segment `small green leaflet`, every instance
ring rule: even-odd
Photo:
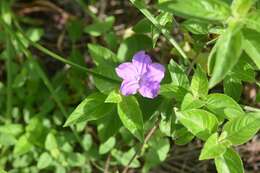
[[[218,142],[218,135],[219,134],[215,133],[209,137],[204,145],[204,146],[201,152],[199,159],[201,160],[212,159],[221,155],[224,153],[225,153],[226,149],[225,145]]]
[[[183,69],[173,60],[171,60],[168,66],[168,69],[170,73],[172,81],[173,84],[179,86],[183,88],[188,88],[189,86],[189,80]]]
[[[192,80],[191,84],[190,89],[192,93],[195,98],[201,98],[199,97],[203,98],[207,96],[208,92],[208,81],[206,73],[204,72],[200,66],[197,66],[197,70],[196,68],[195,73],[192,79]]]
[[[250,29],[254,30],[258,32],[260,32],[260,10],[256,10],[252,11],[251,13],[249,13],[247,17],[243,19],[245,24],[246,24],[246,27]]]
[[[233,15],[237,17],[241,17],[242,15],[242,17],[246,15],[251,7],[255,2],[257,0],[233,0],[231,7]]]

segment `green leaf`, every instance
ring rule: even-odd
[[[258,9],[259,10],[255,10],[250,13],[249,13],[247,17],[243,19],[244,24],[245,22],[246,27],[256,31],[259,32],[260,32],[260,10]]]
[[[111,29],[112,29],[112,27],[115,21],[115,17],[114,16],[110,16],[106,18],[105,21],[103,21],[97,22],[87,26],[84,28],[84,32],[90,34],[92,36],[99,36],[105,33]]]
[[[226,95],[216,93],[218,94],[211,94],[207,96],[205,106],[212,112],[216,115],[217,115],[220,121],[221,121],[225,118],[231,120],[237,117],[244,116],[245,113],[244,112],[238,103],[230,97]]]
[[[220,135],[221,140],[229,141],[234,145],[240,145],[248,141],[257,133],[260,128],[260,114],[254,113],[250,113],[246,115],[241,117],[238,117],[232,120],[227,122],[224,127],[221,136]]]
[[[166,12],[161,12],[155,19],[157,20],[160,25],[160,26],[164,27],[167,23],[171,23],[172,21],[172,17],[174,16],[170,13]],[[161,31],[153,25],[152,26],[151,32],[152,32],[153,47],[155,47],[158,39],[161,33]]]
[[[83,33],[83,27],[84,29],[83,22],[84,21],[74,19],[73,20],[69,20],[69,22],[67,26],[68,36],[69,34],[70,39],[74,42],[75,42],[80,39]]]
[[[98,76],[93,76],[95,86],[96,86],[99,91],[105,94],[108,94],[115,89],[119,88],[120,82],[120,81],[115,71],[115,65],[107,64],[103,64],[98,66],[93,70],[93,71],[101,75],[109,78],[114,80],[108,80]]]
[[[257,66],[259,70],[260,68],[260,37],[260,33],[257,32],[252,30],[246,29],[244,29],[243,32],[244,39],[243,40],[243,48],[245,51],[250,57],[254,62]]]
[[[236,64],[232,70],[229,75],[233,76],[232,77],[237,79],[240,80],[252,83],[255,82],[255,75],[256,77],[255,71],[255,67],[254,63],[246,53],[243,53],[237,64]]]
[[[110,114],[113,110],[114,108],[113,104],[108,103],[104,103],[106,96],[100,93],[95,93],[90,95],[85,99],[85,100],[80,103],[77,107],[71,114],[67,120],[64,126],[68,126],[73,124],[81,122],[86,121],[96,120]]]
[[[193,134],[198,137],[204,140],[206,140],[211,134],[217,130],[218,121],[216,117],[211,113],[201,109],[190,109],[192,110],[187,110],[179,112],[176,112],[177,117],[180,122]]]
[[[15,136],[11,135],[13,134],[5,133],[0,133],[0,145],[6,146],[10,146],[16,144],[17,140],[16,140]]]
[[[30,151],[33,146],[32,145],[28,140],[29,139],[25,136],[27,135],[22,135],[18,140],[18,141],[15,145],[13,153],[15,154],[13,155],[21,155],[28,152],[29,151]]]
[[[168,139],[167,138],[163,138],[160,136],[156,136],[150,140],[148,144],[151,148],[149,149],[155,150],[156,153],[160,162],[164,161],[167,157],[167,155],[170,149],[170,144]]]
[[[184,27],[187,30],[193,34],[200,35],[208,34],[209,32],[209,24],[204,22],[199,21],[201,20],[191,19],[187,19],[189,20],[186,20],[181,24],[183,28]]]
[[[135,152],[134,148],[131,148],[131,149],[124,153],[123,152],[116,149],[114,149],[111,151],[111,155],[120,163],[125,166],[127,166],[129,162],[134,155],[136,151]],[[131,163],[129,166],[129,168],[136,168],[140,167],[140,162],[135,158]]]
[[[173,98],[179,102],[181,102],[188,91],[185,89],[179,86],[172,84],[163,84],[163,86],[162,84],[160,88],[160,92],[159,94],[166,98],[171,99]]]
[[[93,142],[92,138],[90,134],[85,134],[82,141],[82,144],[85,151],[89,151],[89,150],[91,147]]]
[[[121,94],[120,94],[118,89],[116,90],[111,91],[105,101],[105,103],[118,103],[122,101],[122,97]]]
[[[152,42],[151,38],[146,35],[140,34],[135,34],[125,39],[120,45],[118,49],[117,55],[119,59],[119,61],[123,61],[132,59],[133,55],[137,52],[141,50],[148,50],[152,48]]]
[[[194,97],[192,94],[188,93],[187,93],[184,97],[181,104],[181,109],[182,111],[184,110],[191,109],[202,108],[200,107],[204,106],[205,102]]]
[[[51,131],[47,136],[45,142],[45,148],[50,151],[54,149],[57,149],[58,147],[57,141],[55,136]]]
[[[72,167],[80,167],[86,164],[86,158],[83,154],[77,153],[69,153],[68,156],[67,160],[68,164]]]
[[[173,60],[171,60],[168,66],[168,69],[170,73],[172,81],[173,84],[179,86],[183,88],[187,88],[188,90],[189,84],[189,80],[183,69]]]
[[[225,145],[218,142],[218,135],[219,134],[215,133],[209,137],[204,145],[204,146],[201,152],[199,159],[200,160],[212,159],[217,157],[223,154],[224,152],[225,154],[226,149]]]
[[[209,83],[209,88],[211,88],[224,79],[224,78],[228,73],[234,66],[237,63],[242,52],[242,36],[241,32],[237,31],[239,26],[236,26],[239,24],[235,24],[228,28],[225,33],[221,35],[212,51],[215,53],[211,53],[211,55],[208,64],[210,74],[212,71],[212,76]],[[214,63],[214,67],[212,66]]]
[[[116,111],[115,109],[114,113],[113,111],[110,116],[107,116],[101,119],[100,120],[98,124],[98,134],[99,138],[101,141],[105,141],[109,139],[111,137],[115,135],[119,130],[122,125],[122,124]]]
[[[237,101],[239,101],[242,93],[242,84],[241,80],[234,78],[233,78],[230,76],[226,76],[224,80],[224,93],[232,98]]]
[[[193,77],[192,80],[191,84],[190,89],[191,90],[194,97],[197,98],[201,98],[199,97],[203,98],[207,96],[208,92],[208,81],[206,73],[204,72],[200,66],[197,66],[197,68]]]
[[[227,149],[227,151],[221,156],[217,158],[215,158],[215,163],[218,173],[244,173],[243,165],[242,161],[240,157],[234,150],[230,148],[231,149]]]
[[[231,7],[233,15],[237,17],[241,17],[242,15],[242,17],[246,15],[251,7],[255,2],[257,0],[233,0]]]
[[[116,54],[115,54],[110,50],[104,47],[97,44],[88,44],[88,49],[92,59],[93,59],[96,65],[98,65],[103,64],[103,65],[108,63],[117,62],[118,60]]]
[[[123,97],[123,98],[122,102],[118,103],[118,105],[117,107],[119,116],[124,126],[134,135],[141,141],[143,141],[144,136],[143,123],[143,119],[141,110],[140,110],[138,102],[134,96],[129,96],[127,97]]]
[[[104,154],[108,153],[109,151],[113,149],[116,143],[116,141],[115,137],[112,137],[110,138],[99,146],[99,154],[103,155]]]
[[[23,126],[20,124],[4,124],[6,125],[1,125],[0,128],[0,133],[6,133],[11,134],[15,136],[16,136],[23,132]]]
[[[135,26],[134,26],[132,30],[136,33],[147,33],[151,32],[151,25],[150,21],[146,18],[141,19]]]
[[[191,0],[193,1],[187,0],[178,0],[170,1],[168,0],[168,1],[160,3],[159,6],[160,9],[165,11],[170,12],[182,17],[189,18],[193,18],[206,20],[213,21],[225,21],[230,15],[230,10],[228,5],[222,1],[216,0]]]
[[[43,169],[51,165],[52,165],[52,161],[53,163],[52,158],[47,152],[45,152],[41,154],[37,163],[37,168],[39,169]]]

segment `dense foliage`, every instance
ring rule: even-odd
[[[73,172],[121,172],[126,173],[131,169],[136,172],[148,172],[166,160],[172,147],[179,145],[186,145],[198,140],[203,143],[198,160],[213,160],[217,173],[244,173],[244,166],[236,147],[250,141],[260,129],[260,111],[259,107],[260,95],[259,89],[260,85],[260,0],[161,0],[153,1],[137,0],[121,1],[117,3],[127,3],[139,14],[139,18],[123,18],[128,26],[119,33],[116,27],[120,17],[98,12],[107,1],[97,1],[71,0],[71,3],[83,12],[71,15],[52,2],[42,0],[29,2],[27,7],[19,11],[22,2],[0,0],[0,152],[0,172],[21,173],[54,172],[58,173]],[[126,94],[120,87],[123,80],[116,70],[120,64],[131,61],[138,51],[145,51],[165,74],[157,77],[156,89],[152,95],[147,94],[150,83],[146,81],[147,90],[143,92],[139,90]],[[57,40],[57,47],[49,44],[48,29],[52,23],[46,20],[48,28],[44,28],[39,15],[25,15],[32,7],[57,10],[63,18],[59,20],[60,29]],[[256,89],[254,102],[246,102],[243,91],[246,84],[252,84]],[[61,47],[66,44],[66,51]]]

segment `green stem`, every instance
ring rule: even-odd
[[[80,65],[66,59],[55,53],[51,51],[39,44],[34,42],[28,38],[28,37],[23,31],[17,22],[18,21],[14,21],[15,24],[17,28],[22,35],[30,44],[30,45],[34,47],[40,51],[53,58],[66,64],[70,65],[95,76],[102,79],[112,82],[116,83],[120,83],[120,81],[106,76],[104,76],[94,71]]]
[[[11,117],[12,105],[12,71],[11,67],[12,59],[11,60],[12,56],[12,46],[11,41],[12,40],[8,39],[7,44],[7,53],[8,51],[7,55],[8,55],[6,58],[7,75],[7,94],[6,111],[6,115],[8,121]]]
[[[129,0],[133,5],[137,7],[150,22],[162,33],[165,37],[176,49],[185,60],[188,60],[188,56],[186,54],[178,44],[174,38],[171,35],[167,29],[163,28],[153,15],[150,12],[150,11],[145,8],[145,6],[142,1],[138,0]]]

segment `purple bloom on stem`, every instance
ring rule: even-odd
[[[120,64],[116,69],[116,72],[119,77],[123,79],[120,90],[122,94],[126,96],[130,95],[135,94],[138,92],[144,97],[150,98],[154,98],[158,95],[160,88],[160,83],[164,77],[165,70],[164,66],[158,63],[152,63],[152,61],[149,55],[145,54],[145,52],[144,51],[140,51],[135,54],[132,60],[132,62],[128,62]]]

